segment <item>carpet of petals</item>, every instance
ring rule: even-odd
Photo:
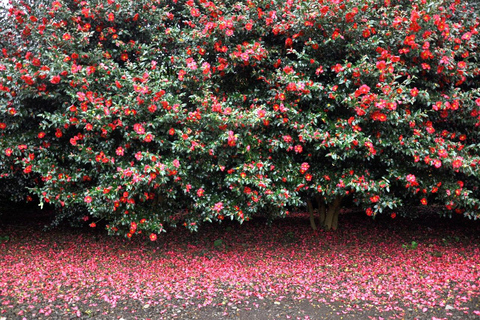
[[[43,232],[39,223],[5,223],[0,230],[0,297],[0,319],[251,319],[480,319],[480,225],[477,221],[429,219],[415,221],[385,218],[375,220],[355,214],[341,215],[340,229],[335,232],[311,231],[305,214],[294,214],[290,217],[268,224],[260,218],[243,224],[204,225],[198,233],[192,234],[182,229],[170,230],[153,242],[139,236],[131,240],[106,236],[100,229],[59,229]]]

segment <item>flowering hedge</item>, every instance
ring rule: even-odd
[[[290,208],[307,203],[313,214],[312,198],[317,200],[322,226],[336,228],[338,209],[346,196],[372,215],[385,212],[394,216],[396,209],[408,204],[441,205],[445,212],[456,212],[472,218],[479,218],[480,106],[479,19],[473,5],[463,1],[321,1],[159,1],[148,0],[44,1],[31,5],[15,0],[0,30],[5,43],[0,59],[0,167],[3,180],[19,174],[41,202],[57,205],[60,215],[78,215],[82,208],[95,221],[106,219],[109,232],[126,234],[147,233],[154,239],[168,225],[182,224],[194,231],[201,222],[228,219],[243,221],[258,213],[274,218],[287,214]]]

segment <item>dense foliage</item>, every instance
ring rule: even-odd
[[[3,47],[0,62],[0,162],[2,178],[23,183],[43,202],[56,205],[62,216],[82,216],[82,209],[96,220],[106,219],[109,231],[132,235],[142,231],[150,233],[153,240],[168,225],[182,224],[194,231],[201,222],[234,219],[241,222],[255,214],[282,217],[292,208],[307,203],[313,213],[312,199],[316,199],[323,227],[335,229],[339,206],[346,197],[373,215],[384,212],[394,215],[397,208],[408,204],[434,205],[476,219],[479,215],[480,189],[480,103],[479,18],[473,6],[465,1],[340,1],[228,1],[79,0],[43,1],[32,4],[15,0],[1,27]]]

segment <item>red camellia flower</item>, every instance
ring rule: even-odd
[[[291,38],[287,38],[285,41],[285,47],[287,48],[291,48],[293,46],[293,42]]]
[[[382,61],[378,61],[376,64],[376,67],[380,70],[384,70],[386,68],[386,64],[385,61],[381,60]]]
[[[302,174],[306,172],[310,167],[311,166],[307,163],[305,162],[301,164],[300,173],[302,173]]]
[[[148,107],[149,112],[153,113],[157,110],[157,106],[153,104]]]
[[[196,8],[192,8],[190,12],[190,13],[193,17],[197,17],[200,16],[200,10]]]
[[[6,124],[2,122],[1,124],[0,122],[0,130],[2,130],[6,129]]]
[[[460,168],[462,166],[463,162],[463,158],[460,157],[456,159],[452,162],[452,167],[456,169]]]
[[[337,73],[338,73],[344,70],[344,68],[341,64],[337,64],[331,68],[336,72]]]
[[[377,121],[383,122],[387,121],[387,116],[383,113],[379,111],[374,111],[371,116],[372,120]]]
[[[367,208],[366,211],[367,216],[372,216],[373,212],[374,211],[370,208]]]
[[[57,84],[61,81],[61,77],[57,75],[55,76],[53,76],[50,80],[51,83],[53,84]]]
[[[180,166],[180,161],[178,159],[174,159],[172,163],[172,164],[175,168],[179,168]]]
[[[13,151],[11,148],[7,148],[5,151],[6,156],[8,156],[8,157],[12,155]]]
[[[92,202],[92,197],[91,196],[87,196],[84,198],[84,202],[88,204]]]
[[[416,181],[416,179],[415,175],[411,174],[408,174],[406,178],[406,180],[410,183],[412,183]]]
[[[294,148],[294,151],[297,153],[302,153],[303,149],[304,148],[300,145],[296,145]]]
[[[93,222],[88,225],[92,228],[95,228],[96,227],[96,223]]]
[[[359,97],[360,95],[367,94],[370,92],[370,87],[366,85],[363,85],[355,91],[355,97]]]
[[[287,74],[293,73],[294,71],[294,69],[290,66],[285,66],[283,69],[283,71]]]
[[[151,233],[149,237],[151,241],[156,241],[157,239],[157,235],[155,233]]]
[[[232,147],[236,145],[237,138],[234,133],[233,131],[229,131],[228,134],[228,145]]]
[[[366,28],[368,29],[363,30],[362,35],[364,38],[368,38],[371,34],[371,33],[370,29]]]
[[[218,211],[216,212],[220,212],[224,207],[222,202],[217,202],[214,206],[213,210]]]
[[[145,133],[145,129],[144,128],[141,124],[137,123],[133,126],[135,132],[138,134],[143,134]]]
[[[144,139],[145,142],[151,142],[153,139],[153,135],[151,134],[147,134]]]

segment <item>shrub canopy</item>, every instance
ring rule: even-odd
[[[158,233],[168,225],[182,224],[194,231],[201,222],[228,219],[243,221],[256,213],[279,218],[314,196],[328,207],[348,196],[369,214],[390,213],[405,205],[440,205],[445,213],[456,212],[472,218],[479,218],[480,186],[480,102],[479,19],[473,3],[451,0],[393,1],[311,1],[244,1],[78,0],[25,2],[15,0],[1,24],[3,49],[0,58],[0,176],[10,182],[20,181],[44,203],[52,203],[60,209],[59,215],[79,217],[79,211],[109,222],[108,231],[131,235],[140,231]]]

